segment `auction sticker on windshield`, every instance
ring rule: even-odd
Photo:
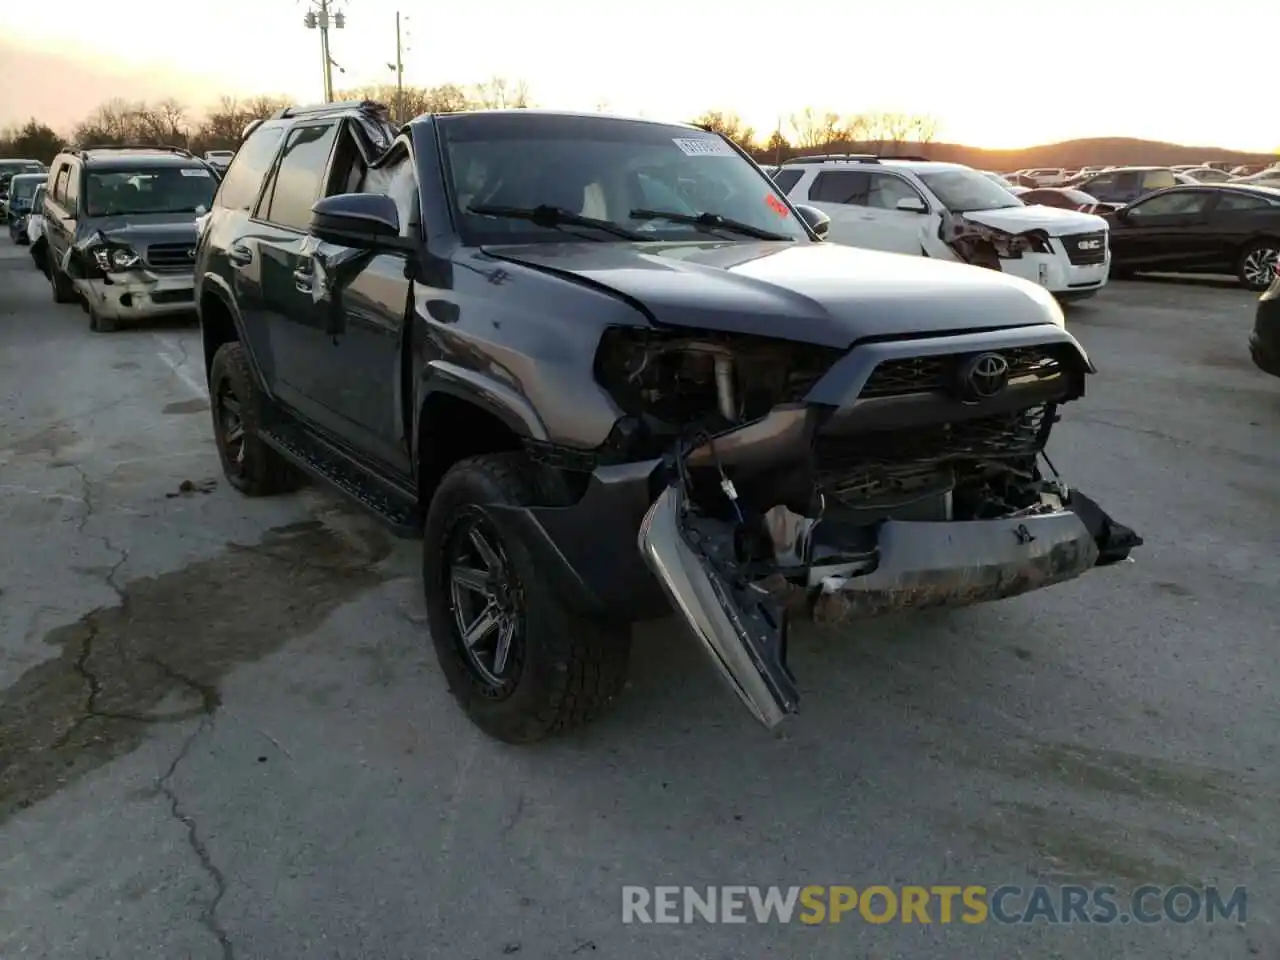
[[[180,171],[181,175],[185,177],[210,177],[208,170],[189,168],[182,168]]]
[[[685,154],[689,156],[733,156],[734,152],[730,146],[722,140],[714,138],[673,138],[674,143]]]

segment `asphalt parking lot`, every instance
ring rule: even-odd
[[[1251,367],[1245,345],[1254,297],[1205,283],[1123,282],[1069,312],[1069,324],[1101,368],[1085,400],[1068,408],[1050,450],[1060,471],[1148,539],[1134,561],[1031,596],[962,611],[881,619],[839,636],[800,631],[790,658],[803,690],[803,713],[775,736],[762,731],[724,690],[673,620],[640,630],[629,688],[615,711],[582,733],[536,748],[512,749],[487,740],[453,707],[424,633],[415,544],[395,541],[320,491],[250,502],[223,484],[211,438],[197,330],[181,323],[97,336],[78,307],[56,305],[23,249],[0,241],[0,958],[102,958],[692,958],[1195,958],[1278,957],[1280,638],[1280,384]],[[622,925],[622,885],[1021,884],[1247,886],[1247,924],[870,924],[852,915],[837,925]]]

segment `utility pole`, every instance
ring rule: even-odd
[[[403,83],[403,56],[401,30],[401,14],[397,10],[396,15],[396,75],[397,97],[396,102],[397,124],[404,124]]]
[[[397,125],[405,123],[404,94],[403,74],[404,70],[404,54],[407,50],[406,41],[410,39],[409,32],[409,25],[403,22],[411,18],[396,11],[396,55],[394,63],[387,63],[387,67],[396,75],[396,94],[395,117]]]
[[[304,25],[309,29],[318,29],[320,34],[322,61],[324,96],[325,102],[332,102],[334,98],[332,67],[336,65],[331,56],[329,42],[329,30],[331,25],[336,29],[343,29],[345,25],[345,16],[342,11],[337,11],[331,17],[330,6],[335,0],[315,0],[316,10],[308,11],[304,18]]]

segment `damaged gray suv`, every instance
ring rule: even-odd
[[[92,331],[108,332],[125,323],[194,311],[193,280],[197,218],[208,210],[219,181],[212,167],[182,148],[150,146],[93,146],[60,152],[51,166],[44,200],[45,260],[54,300],[60,304],[79,300],[88,312]]]
[[[309,474],[363,505],[401,535],[423,538],[423,584],[430,635],[453,694],[480,728],[510,743],[536,740],[590,718],[622,689],[633,620],[676,612],[751,713],[769,727],[796,711],[799,695],[786,655],[788,618],[808,616],[829,624],[887,611],[992,600],[1055,584],[1124,558],[1142,540],[1057,476],[1042,455],[1061,406],[1082,396],[1093,367],[1049,292],[994,270],[825,244],[825,216],[793,202],[734,144],[694,126],[527,110],[427,116],[388,132],[372,103],[289,109],[257,126],[240,149],[201,233],[197,286],[216,440],[229,481],[253,497],[293,489]]]

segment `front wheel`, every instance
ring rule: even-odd
[[[1238,278],[1245,288],[1254,291],[1261,291],[1268,288],[1280,269],[1280,240],[1266,239],[1253,244],[1243,253],[1238,265]]]
[[[540,501],[534,466],[521,454],[505,453],[480,456],[461,461],[446,474],[432,500],[425,522],[423,564],[424,592],[432,641],[452,694],[470,719],[488,735],[510,744],[532,743],[578,726],[593,718],[617,695],[625,681],[630,645],[629,626],[612,627],[575,613],[538,571],[533,557],[523,541],[502,535],[483,505],[534,506]]]
[[[45,258],[47,267],[46,272],[50,282],[53,301],[59,304],[66,304],[75,302],[76,298],[74,287],[70,279],[61,269],[57,263],[55,257],[50,256],[46,247]]]
[[[263,400],[251,373],[244,347],[238,342],[228,342],[219,347],[212,361],[209,380],[210,404],[217,448],[225,475],[230,483],[245,495],[255,497],[290,492],[301,485],[301,479],[294,468],[275,451],[264,443],[259,435]]]

